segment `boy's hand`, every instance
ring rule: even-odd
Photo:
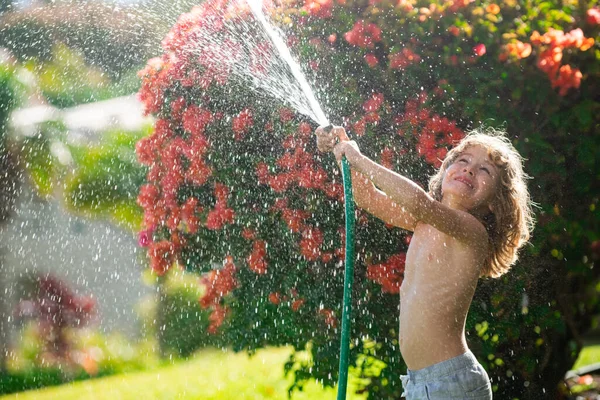
[[[346,140],[342,141],[336,145],[333,150],[335,156],[338,163],[341,163],[342,156],[345,155],[347,159],[350,164],[354,164],[356,161],[362,157],[362,155],[358,146],[355,141]]]
[[[322,126],[316,129],[315,133],[317,137],[317,146],[320,152],[329,152],[333,150],[338,140],[343,141],[349,140],[348,136],[343,128],[338,126],[334,127],[329,131],[327,132],[324,126]]]

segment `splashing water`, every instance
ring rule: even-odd
[[[262,10],[261,0],[247,0],[255,17],[261,24],[271,39],[283,60],[287,63],[293,75],[296,79],[309,104],[310,108],[314,115],[310,115],[316,122],[322,125],[328,125],[329,122],[321,108],[299,65],[292,56],[282,37],[281,31],[277,30],[273,25],[268,22]]]
[[[285,42],[283,32],[271,24],[263,12],[261,0],[237,0],[233,0],[227,8],[218,3],[212,10],[217,17],[204,22],[201,28],[197,31],[192,45],[184,50],[198,56],[200,63],[213,73],[216,79],[226,79],[230,74],[248,84],[253,88],[281,101],[298,112],[307,116],[320,125],[329,125],[328,120],[320,106],[299,64],[292,55]],[[254,18],[245,19],[237,13],[248,12],[248,5]]]

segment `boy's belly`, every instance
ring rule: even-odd
[[[467,310],[447,293],[429,293],[425,295],[417,293],[409,293],[403,292],[401,296],[400,313],[400,349],[403,358],[410,370],[418,370],[464,353],[468,350],[464,334],[464,324]]]

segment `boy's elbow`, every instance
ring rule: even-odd
[[[407,208],[409,213],[414,216],[417,220],[422,221],[428,220],[433,211],[433,204],[432,204],[435,200],[430,197],[427,193],[423,192],[417,192],[414,197],[412,202]]]

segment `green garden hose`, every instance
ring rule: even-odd
[[[352,191],[351,174],[350,166],[345,156],[342,156],[342,172],[344,192],[345,216],[345,228],[346,232],[345,241],[345,270],[342,315],[341,339],[337,400],[346,400],[346,393],[348,376],[350,335],[351,305],[351,296],[353,283],[354,269],[354,255],[355,251],[354,246],[355,210]],[[325,128],[328,133],[334,126],[330,125]]]
[[[344,191],[345,207],[345,225],[346,229],[345,244],[345,270],[342,317],[340,358],[337,400],[342,400],[346,398],[346,392],[348,376],[349,351],[350,339],[351,299],[351,295],[353,283],[354,267],[354,242],[355,210],[352,192],[351,175],[350,166],[345,156],[342,159],[342,171]]]

